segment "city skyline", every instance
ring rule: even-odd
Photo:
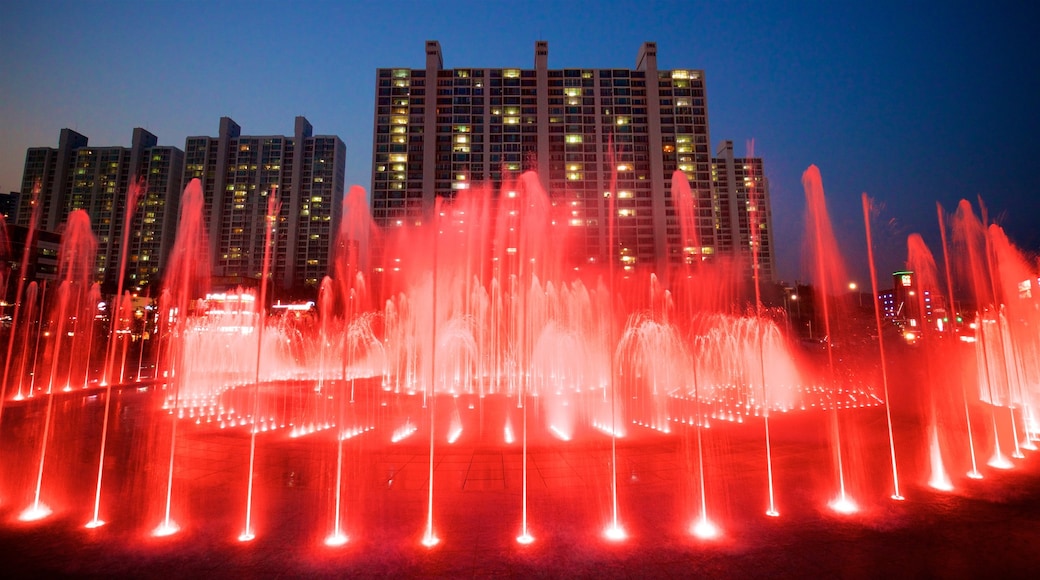
[[[1018,245],[1035,250],[1040,238],[1033,227],[1040,202],[1030,195],[1028,154],[1037,137],[1037,117],[1028,107],[1037,56],[1022,19],[1008,10],[977,11],[968,6],[893,5],[891,9],[803,5],[792,9],[776,4],[690,8],[678,3],[535,3],[526,14],[499,3],[411,3],[388,11],[368,2],[344,7],[316,2],[290,8],[266,2],[255,4],[145,6],[117,3],[83,6],[56,2],[40,8],[22,4],[1,8],[0,43],[5,59],[0,81],[8,96],[0,106],[0,189],[18,190],[27,147],[54,146],[54,135],[65,126],[90,136],[92,146],[126,145],[132,128],[141,126],[158,136],[159,145],[181,148],[187,135],[214,134],[216,118],[229,115],[257,134],[287,134],[293,117],[301,115],[347,143],[346,183],[371,188],[372,75],[379,66],[421,67],[423,42],[438,39],[452,67],[531,66],[530,48],[537,39],[549,42],[551,68],[634,66],[633,47],[650,40],[661,48],[661,68],[694,67],[706,71],[714,139],[733,139],[737,156],[745,155],[745,142],[755,139],[755,156],[765,158],[774,209],[778,279],[811,279],[800,258],[804,201],[799,178],[810,163],[821,169],[839,239],[853,275],[862,279],[864,246],[859,197],[864,190],[884,207],[878,221],[886,226],[875,234],[888,270],[901,268],[907,234],[920,231],[930,243],[936,241],[935,201],[951,211],[959,198],[982,199]]]

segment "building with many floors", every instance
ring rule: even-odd
[[[58,147],[35,147],[27,150],[16,221],[18,225],[28,227],[35,218],[35,230],[60,233],[67,217],[73,210],[85,210],[91,218],[91,226],[98,243],[95,278],[112,291],[117,283],[127,205],[127,192],[133,180],[142,179],[147,192],[138,202],[130,226],[126,284],[131,288],[142,288],[157,281],[161,273],[161,266],[172,245],[171,232],[175,230],[183,167],[184,153],[176,147],[159,146],[157,137],[142,128],[134,128],[130,147],[115,146],[95,147],[89,146],[87,137],[69,129],[61,129]],[[34,199],[40,207],[33,212]]]
[[[387,229],[418,224],[430,218],[437,197],[452,198],[475,184],[490,184],[495,192],[515,174],[535,169],[542,185],[549,193],[560,223],[571,229],[569,246],[574,263],[605,263],[611,255],[627,269],[643,266],[662,268],[677,264],[715,260],[722,251],[735,258],[749,258],[752,232],[756,232],[765,275],[772,276],[772,254],[768,196],[761,159],[733,158],[731,145],[711,158],[704,70],[694,69],[658,69],[656,43],[643,43],[633,69],[548,68],[548,42],[536,42],[533,68],[444,68],[439,42],[427,41],[425,68],[379,68],[376,73],[371,209],[376,224]],[[672,196],[673,175],[685,176],[692,203],[678,203]],[[616,248],[609,247],[608,225],[612,219],[616,225]],[[689,214],[684,228],[679,213],[684,206]]]
[[[736,257],[741,263],[757,269],[762,282],[774,280],[775,268],[772,238],[772,220],[768,181],[765,177],[762,158],[750,157],[734,157],[732,141],[723,141],[712,158],[713,214],[715,221],[715,235],[716,250],[720,255]]]
[[[345,145],[338,136],[314,136],[311,124],[303,117],[296,117],[294,135],[246,136],[232,119],[223,116],[217,137],[200,136],[188,137],[185,144],[184,184],[197,177],[201,181],[205,203],[205,221],[209,235],[211,261],[215,282],[223,286],[255,284],[263,274],[265,227],[269,194],[277,195],[279,210],[274,231],[271,269],[273,282],[282,289],[315,290],[328,272],[336,249],[334,245],[342,210],[345,178]]]

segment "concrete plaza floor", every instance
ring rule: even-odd
[[[169,439],[140,440],[168,423],[158,419],[137,423],[116,405],[101,510],[107,526],[88,530],[95,490],[100,399],[80,396],[55,402],[56,423],[43,488],[56,513],[40,522],[18,522],[38,475],[33,435],[25,426],[38,424],[42,406],[9,409],[3,423],[0,522],[0,564],[6,576],[187,577],[490,577],[853,577],[1034,578],[1040,566],[1040,458],[1030,450],[1010,471],[984,466],[993,446],[985,428],[989,410],[976,409],[981,480],[967,479],[967,455],[956,437],[946,447],[953,492],[939,492],[927,487],[928,452],[912,415],[895,413],[903,502],[889,499],[893,486],[884,407],[841,411],[845,486],[861,510],[844,516],[826,507],[839,488],[827,411],[777,416],[770,422],[776,505],[780,517],[765,516],[768,500],[762,420],[751,418],[740,424],[718,421],[702,433],[699,455],[696,429],[678,428],[667,435],[651,431],[617,440],[617,515],[628,537],[617,543],[602,536],[614,513],[611,439],[595,432],[565,443],[542,438],[528,449],[526,483],[531,545],[518,544],[525,486],[522,448],[474,441],[456,446],[439,444],[434,453],[433,526],[440,543],[430,549],[421,544],[429,510],[429,442],[420,432],[402,444],[377,443],[368,433],[344,442],[342,462],[333,438],[257,437],[252,523],[257,538],[242,543],[250,440],[248,433],[182,429],[176,444],[172,518],[183,528],[175,535],[156,539],[149,532],[161,522],[168,456],[157,452]],[[688,532],[701,511],[700,458],[704,459],[706,513],[720,528],[720,537],[701,541]],[[341,527],[350,540],[341,547],[328,547],[323,540],[334,528],[336,467],[342,464]],[[151,404],[148,394],[121,393],[129,407]]]

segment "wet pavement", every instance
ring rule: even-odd
[[[854,577],[1033,578],[1040,568],[1040,459],[1031,450],[1008,471],[985,467],[993,444],[985,429],[988,410],[979,408],[977,445],[983,481],[967,479],[968,460],[962,440],[951,436],[945,444],[954,492],[937,492],[926,486],[927,452],[918,426],[896,414],[896,438],[905,502],[889,499],[893,485],[883,407],[840,411],[844,473],[849,497],[859,503],[859,512],[842,516],[826,507],[839,488],[827,411],[777,416],[770,423],[777,517],[767,517],[768,493],[762,419],[748,419],[741,425],[720,421],[703,431],[698,455],[697,430],[680,426],[667,435],[634,427],[612,454],[610,438],[594,431],[564,443],[541,438],[528,449],[526,477],[528,528],[535,542],[519,544],[525,483],[521,445],[489,444],[482,437],[434,447],[432,515],[437,546],[421,545],[430,511],[430,447],[423,430],[395,445],[378,428],[345,441],[341,457],[335,439],[316,434],[294,440],[279,432],[257,437],[252,523],[257,538],[247,543],[237,539],[244,528],[250,437],[243,431],[202,430],[180,423],[170,515],[183,529],[163,539],[150,536],[163,517],[169,439],[162,434],[170,423],[161,415],[139,420],[116,404],[100,515],[111,523],[91,531],[82,527],[91,517],[97,472],[99,399],[56,402],[56,425],[41,494],[56,510],[45,520],[25,524],[16,518],[30,500],[38,472],[33,431],[43,410],[26,406],[4,412],[0,549],[5,576],[202,577],[442,576],[447,577]],[[699,465],[703,456],[706,512],[722,534],[713,540],[697,540],[688,531],[701,512]],[[336,466],[342,464],[341,528],[350,540],[338,548],[324,545],[334,527]],[[615,515],[629,537],[617,543],[602,534]],[[135,395],[122,393],[131,411]]]

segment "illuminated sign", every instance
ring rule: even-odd
[[[912,284],[912,278],[910,274],[905,274],[901,275],[901,282],[904,287],[910,287]]]

